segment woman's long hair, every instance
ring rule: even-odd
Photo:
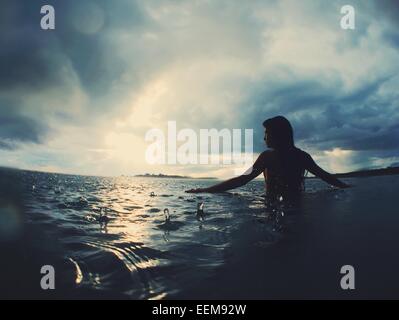
[[[281,116],[277,116],[272,118],[268,119],[263,122],[263,126],[265,127],[268,138],[269,146],[278,152],[281,156],[280,160],[283,167],[285,167],[284,174],[286,182],[290,181],[293,185],[300,185],[302,190],[304,190],[304,179],[305,171],[304,169],[299,172],[294,173],[289,166],[290,159],[287,159],[288,156],[286,152],[295,148],[294,140],[293,129],[289,121],[285,117]]]

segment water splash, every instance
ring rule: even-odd
[[[165,223],[169,223],[170,221],[170,216],[169,209],[167,208],[164,209]]]
[[[104,224],[106,226],[110,221],[112,219],[107,216],[106,208],[101,207],[103,208],[100,209],[99,218],[98,216],[98,221],[100,224]]]
[[[197,212],[196,216],[198,221],[204,221],[204,204],[205,203],[201,202],[197,204]]]

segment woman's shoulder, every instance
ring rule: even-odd
[[[297,153],[301,155],[307,155],[309,154],[305,151],[297,147],[294,148],[294,149],[296,153]]]
[[[312,159],[311,155],[305,151],[299,148],[295,147],[296,150],[295,151],[301,161],[306,162]]]
[[[299,148],[295,147],[293,148],[287,152],[288,151],[283,152],[284,156],[288,156],[294,158],[305,161],[311,159],[311,158],[310,154]],[[273,149],[267,149],[260,154],[260,159],[264,160],[273,159],[278,159],[281,157],[281,153]]]
[[[274,149],[268,149],[264,151],[260,154],[260,158],[266,160],[266,159],[270,159],[275,157],[277,153],[276,152]]]
[[[265,168],[271,165],[274,161],[276,152],[272,149],[268,149],[260,153],[260,154],[254,165],[255,166]]]
[[[280,151],[272,149],[268,149],[264,151],[260,154],[260,157],[265,159],[268,158],[281,157],[281,155],[292,155],[294,154],[302,156],[308,155],[306,152],[298,148],[295,147],[290,150]]]

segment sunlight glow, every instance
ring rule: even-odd
[[[339,173],[351,170],[351,159],[354,155],[354,151],[352,150],[344,150],[339,148],[335,148],[332,150],[328,151],[324,151],[324,152],[327,157],[327,162],[332,171],[336,173]]]

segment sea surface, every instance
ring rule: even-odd
[[[256,180],[239,189],[219,194],[187,194],[184,190],[212,185],[216,180],[121,177],[115,178],[89,177],[0,169],[0,298],[89,299],[324,299],[399,298],[399,215],[398,204],[399,176],[392,176],[346,179],[354,187],[343,190],[334,189],[317,179],[307,179],[305,192],[298,207],[289,207],[282,201],[271,206],[264,203],[264,182]],[[52,265],[55,271],[55,290],[44,290],[39,286],[43,276],[40,272],[43,265]],[[341,289],[341,267],[349,264],[355,269],[355,290]]]

